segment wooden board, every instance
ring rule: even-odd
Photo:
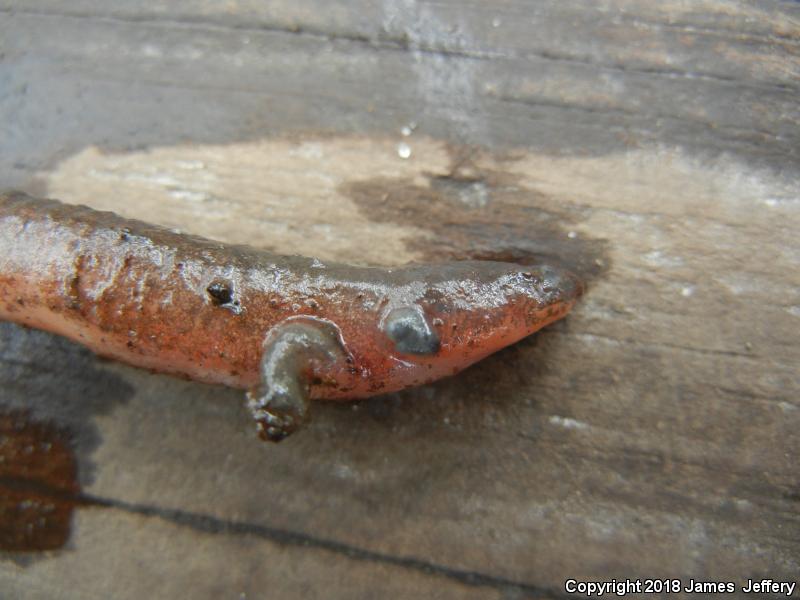
[[[0,2],[0,185],[89,205],[223,240],[330,259],[382,265],[457,257],[559,260],[585,277],[590,290],[569,318],[447,381],[355,404],[315,406],[311,428],[276,447],[258,442],[237,391],[180,381],[101,361],[73,343],[0,323],[0,596],[27,598],[374,598],[565,598],[564,580],[670,577],[746,583],[748,578],[797,579],[800,568],[800,378],[800,243],[800,5],[788,1],[610,2],[275,2],[70,2]]]

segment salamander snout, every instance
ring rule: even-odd
[[[550,265],[542,265],[531,271],[524,271],[531,273],[537,281],[539,292],[558,301],[566,302],[573,300],[583,293],[583,284],[574,274],[562,268]]]
[[[521,293],[533,304],[532,308],[543,308],[557,304],[570,303],[583,293],[583,284],[574,274],[560,267],[544,264],[542,265],[520,267],[510,274],[514,289],[517,293]]]
[[[505,326],[506,330],[514,332],[512,337],[517,338],[523,337],[564,316],[571,308],[579,296],[583,294],[584,286],[579,278],[564,268],[547,264],[534,265],[517,267],[508,277],[509,284],[503,285],[506,295],[505,314],[510,317]]]

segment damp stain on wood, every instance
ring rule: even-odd
[[[92,484],[95,474],[94,453],[103,441],[95,417],[108,414],[127,402],[134,395],[134,387],[120,374],[102,366],[104,360],[82,347],[58,336],[6,322],[0,323],[0,414],[24,411],[35,423],[55,423],[69,431],[71,444],[80,466],[78,476],[82,487]]]
[[[574,226],[581,221],[580,209],[560,205],[540,192],[523,185],[518,175],[485,167],[470,158],[470,147],[450,147],[452,164],[448,173],[425,173],[421,182],[419,177],[412,179],[380,177],[345,184],[339,188],[340,193],[351,198],[370,221],[412,227],[427,234],[407,238],[406,243],[409,250],[430,261],[459,260],[491,260],[524,264],[548,263],[566,267],[587,283],[599,277],[610,268],[608,241],[577,233]]]
[[[73,511],[80,500],[80,489],[77,476],[78,468],[68,432],[52,424],[33,420],[23,411],[0,412],[0,551],[11,553],[29,553],[56,550],[63,547],[69,539]]]

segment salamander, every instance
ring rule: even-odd
[[[493,261],[463,261],[381,268],[337,264],[299,256],[283,256],[245,246],[228,245],[100,211],[12,192],[0,195],[0,318],[68,337],[101,355],[139,367],[247,390],[247,400],[261,438],[278,442],[309,420],[309,399],[357,399],[429,382],[450,375],[566,315],[582,291],[581,281],[565,270],[546,264],[524,266]]]

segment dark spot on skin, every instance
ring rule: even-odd
[[[75,259],[73,267],[73,274],[70,280],[68,294],[68,308],[75,310],[80,310],[81,306],[81,294],[80,290],[81,280],[81,274],[85,267],[86,258],[82,255],[78,255]]]
[[[233,298],[233,293],[230,285],[224,282],[212,282],[207,288],[207,292],[211,298],[212,302],[215,306],[221,306],[226,304],[230,304]]]
[[[375,382],[370,384],[369,389],[372,392],[376,392],[384,388],[386,383],[382,382]]]
[[[434,289],[428,289],[423,296],[424,304],[430,308],[435,314],[448,314],[452,312],[453,308],[449,298],[446,297],[440,290]]]
[[[78,310],[80,309],[80,276],[77,272],[71,279],[69,289],[69,299],[70,297],[69,306],[71,309]]]
[[[128,348],[132,348],[134,347],[134,343],[132,341],[128,341],[126,344],[126,345]]]
[[[407,354],[424,355],[436,354],[440,347],[440,341],[436,332],[432,330],[424,316],[418,309],[411,307],[401,307],[391,311],[384,321],[383,329],[387,336],[394,344],[395,349],[399,352]]]

